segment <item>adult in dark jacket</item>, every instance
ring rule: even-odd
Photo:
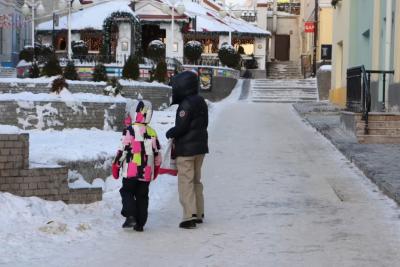
[[[198,94],[199,82],[197,74],[191,71],[185,71],[173,77],[171,82],[172,88],[172,104],[179,104],[176,115],[175,127],[171,128],[166,134],[166,137],[174,139],[178,173],[178,187],[180,202],[183,208],[183,221],[178,225],[182,228],[192,228],[196,227],[196,223],[203,223],[204,209],[203,186],[201,182],[201,167],[206,153],[208,153],[208,134],[207,130],[208,124],[208,108],[204,98]]]

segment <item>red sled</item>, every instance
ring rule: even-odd
[[[178,170],[177,171],[176,159],[174,155],[174,147],[173,140],[169,139],[167,144],[164,155],[162,163],[159,170],[159,174],[166,174],[174,176],[177,176]]]

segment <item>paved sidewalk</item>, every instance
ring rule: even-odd
[[[351,161],[359,168],[363,171],[365,175],[373,181],[386,194],[400,204],[400,144],[359,144],[355,138],[351,136],[341,129],[340,124],[340,118],[339,109],[326,102],[314,102],[312,103],[302,103],[293,105],[296,111],[310,124],[320,132],[328,139]]]

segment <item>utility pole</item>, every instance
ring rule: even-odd
[[[315,0],[314,20],[314,40],[313,59],[313,74],[314,78],[316,76],[317,68],[317,54],[318,36],[318,32],[319,8],[319,0]]]

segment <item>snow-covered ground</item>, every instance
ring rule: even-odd
[[[6,230],[0,229],[0,238],[7,246],[0,246],[0,261],[6,266],[203,266],[397,266],[400,261],[400,227],[398,206],[384,195],[325,139],[316,131],[303,123],[288,104],[258,104],[241,101],[228,102],[212,105],[214,119],[210,128],[210,153],[206,158],[203,170],[206,206],[205,223],[194,230],[182,230],[178,228],[181,210],[177,196],[176,177],[163,176],[151,186],[150,213],[144,233],[129,232],[121,230],[122,219],[119,214],[120,202],[116,182],[108,181],[103,201],[90,205],[67,205],[43,201],[33,198],[16,198],[3,193],[0,200],[1,222]]]
[[[29,262],[36,259],[43,259],[44,255],[51,254],[52,249],[72,245],[76,242],[88,242],[100,236],[112,236],[120,233],[122,220],[120,213],[121,203],[119,192],[122,182],[109,177],[104,183],[97,178],[93,183],[97,186],[102,186],[104,190],[103,201],[88,205],[67,205],[62,202],[50,202],[35,197],[23,198],[6,193],[0,193],[0,239],[2,243],[0,247],[0,266],[6,266],[25,265]],[[43,131],[36,130],[28,131],[21,131],[30,133],[30,162],[32,166],[43,165],[54,165],[58,162],[63,161],[87,159],[95,159],[114,155],[119,145],[121,133],[111,131],[71,129],[60,131],[49,130]],[[164,175],[151,184],[149,212],[151,216],[164,208],[177,193],[176,178]],[[175,123],[176,106],[163,111],[155,111],[150,125],[156,130],[162,144],[166,143],[165,132]],[[229,97],[219,103],[209,103],[211,125],[224,106],[238,99],[240,93],[241,81]],[[15,133],[19,131],[16,127],[0,125],[0,133]],[[75,266],[73,265],[60,263],[56,266]]]

